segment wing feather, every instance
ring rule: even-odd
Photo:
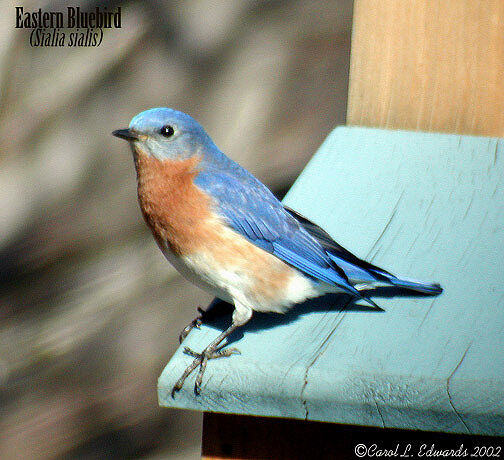
[[[319,242],[305,230],[295,218],[287,212],[276,198],[265,186],[252,176],[248,175],[243,177],[237,176],[234,170],[232,174],[225,171],[206,168],[195,177],[195,184],[214,199],[214,204],[218,213],[225,218],[232,228],[253,243],[303,272],[314,279],[335,285],[348,292],[359,297],[361,296],[348,281],[344,271],[333,262]]]

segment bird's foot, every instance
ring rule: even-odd
[[[201,391],[201,386],[203,375],[205,371],[207,363],[209,359],[215,359],[224,357],[228,357],[234,354],[240,354],[239,350],[235,348],[216,349],[213,347],[207,347],[200,353],[195,352],[186,346],[184,349],[184,353],[189,355],[195,358],[191,364],[186,369],[182,375],[177,381],[174,386],[171,393],[172,398],[174,398],[175,393],[181,389],[187,377],[199,366],[199,370],[195,382],[194,391],[196,395],[199,395]]]

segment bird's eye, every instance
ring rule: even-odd
[[[161,128],[160,133],[162,135],[165,137],[169,137],[173,136],[174,132],[175,132],[173,127],[169,125],[166,125]]]

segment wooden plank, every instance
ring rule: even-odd
[[[286,203],[323,227],[344,246],[392,272],[441,283],[446,291],[438,298],[376,298],[386,313],[345,307],[347,299],[317,300],[283,315],[258,315],[234,337],[242,355],[209,362],[200,396],[194,397],[192,376],[173,400],[170,395],[171,388],[191,359],[178,350],[159,379],[159,398],[161,405],[211,411],[377,426],[465,433],[504,434],[504,304],[502,251],[504,238],[504,140],[489,138],[339,127],[329,136],[286,197]],[[230,322],[227,317],[192,332],[183,345],[200,351]]]
[[[500,136],[504,135],[504,27],[504,2],[500,0],[470,1],[459,0],[355,0],[347,124],[380,127]]]
[[[273,459],[280,460],[331,459],[335,460],[342,459],[378,457],[417,457],[442,456],[434,454],[445,449],[459,450],[463,454],[465,448],[468,454],[475,454],[477,446],[488,446],[494,454],[502,444],[502,440],[490,439],[479,436],[472,437],[443,433],[397,430],[302,421],[287,419],[241,416],[227,414],[205,413],[203,428],[205,434],[202,447],[203,459],[207,460],[236,459]]]
[[[226,459],[248,459],[252,458],[285,460],[317,458],[346,459],[358,441],[355,433],[347,437],[350,432],[348,428],[338,432],[336,425],[332,424],[312,422],[301,422],[297,420],[260,417],[254,417],[211,413],[205,413],[203,428],[204,434],[202,447],[203,459],[211,460]],[[330,438],[334,442],[327,442]]]

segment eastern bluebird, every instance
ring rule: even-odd
[[[199,366],[194,391],[198,394],[208,360],[237,353],[235,348],[222,349],[220,345],[233,331],[249,321],[253,311],[283,313],[295,305],[308,299],[334,292],[349,294],[355,300],[362,300],[371,306],[379,308],[363,291],[388,286],[407,290],[412,294],[438,295],[443,291],[439,284],[428,284],[396,276],[357,257],[338,244],[322,229],[293,210],[282,205],[264,184],[221,152],[201,126],[190,115],[168,108],[154,108],[135,115],[127,129],[115,130],[113,134],[131,143],[137,175],[139,203],[145,220],[164,255],[184,277],[221,299],[234,305],[232,324],[200,353],[185,349],[194,359],[173,388],[172,395],[181,388],[186,378]]]

